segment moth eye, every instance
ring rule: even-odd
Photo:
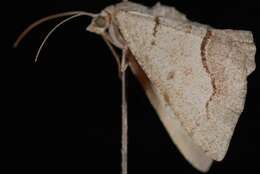
[[[105,28],[107,23],[106,18],[102,16],[98,16],[95,20],[95,25],[100,28]]]

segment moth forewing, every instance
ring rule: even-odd
[[[228,30],[218,30],[208,26],[196,23],[170,20],[170,18],[158,17],[151,14],[144,14],[134,11],[129,11],[121,10],[116,16],[120,30],[129,47],[138,63],[145,73],[164,102],[168,105],[187,133],[192,139],[193,143],[199,146],[208,157],[218,161],[224,158],[238,118],[243,109],[246,92],[246,77],[254,68],[254,62],[255,48],[252,37],[248,37],[242,34],[243,39],[229,32],[238,33],[238,31]],[[242,50],[239,45],[247,40],[246,44]],[[166,125],[166,129],[172,129],[172,128]],[[248,62],[246,66],[243,62]]]
[[[206,156],[202,149],[195,144],[182,126],[177,118],[169,106],[156,89],[148,78],[143,70],[137,62],[133,55],[128,57],[131,70],[137,78],[141,84],[144,90],[152,105],[158,113],[159,117],[166,129],[172,140],[183,155],[190,163],[193,167],[203,172],[208,171],[213,161],[210,157]]]

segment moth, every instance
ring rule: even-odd
[[[247,88],[247,76],[255,70],[255,54],[256,50],[252,33],[247,31],[224,29],[225,30],[216,29],[210,26],[190,21],[186,16],[174,8],[158,3],[152,7],[148,7],[128,1],[124,1],[107,7],[98,14],[83,12],[68,12],[50,16],[38,21],[29,27],[18,39],[15,45],[17,45],[30,30],[41,23],[59,17],[70,16],[57,25],[46,37],[37,54],[37,59],[43,45],[52,32],[67,21],[80,16],[89,16],[93,18],[91,23],[86,29],[101,36],[109,46],[118,64],[120,77],[122,81],[122,113],[123,117],[122,146],[122,173],[127,174],[127,109],[125,92],[125,71],[129,67],[140,83],[175,145],[191,165],[200,171],[204,172],[208,171],[213,161],[221,161],[226,153],[238,119],[244,107]],[[123,51],[121,56],[116,52],[115,47]]]

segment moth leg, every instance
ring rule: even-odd
[[[122,132],[121,147],[122,145],[121,152],[121,161],[122,159],[121,168],[121,173],[123,174],[127,174],[128,158],[128,118],[127,107],[128,109],[126,90],[126,69],[128,65],[128,64],[126,61],[126,57],[128,52],[129,52],[127,47],[126,46],[123,50],[121,62],[121,83],[122,91],[121,89],[122,95]]]
[[[127,56],[129,52],[129,49],[126,45],[123,50],[121,62],[121,66],[120,64],[121,68],[121,70],[120,68],[121,72],[127,71],[126,70],[129,64],[127,58]]]
[[[108,46],[112,53],[116,61],[118,68],[118,73],[120,80],[121,78],[121,65],[119,55],[118,55],[110,42],[110,39],[107,34],[102,34],[102,38],[103,38],[105,42]]]
[[[128,57],[129,50],[127,46],[125,45],[123,48],[121,62],[118,55],[110,42],[114,43],[113,42],[111,38],[108,34],[104,33],[103,35],[102,33],[103,38],[107,44],[110,49],[116,60],[118,65],[119,77],[121,80],[121,89],[122,87],[121,93],[122,101],[121,105],[122,123],[121,145],[121,174],[127,174],[128,164],[128,117],[127,108],[128,108],[126,92],[126,70],[128,66],[127,55]]]

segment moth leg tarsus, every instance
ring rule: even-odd
[[[127,59],[127,55],[129,52],[129,48],[127,47],[126,46],[123,50],[122,54],[121,65],[121,66],[120,68],[121,72],[127,71],[126,70],[129,64]]]
[[[112,53],[116,61],[118,69],[118,74],[120,80],[121,78],[121,64],[119,56],[116,51],[113,47],[111,43],[110,42],[111,38],[110,40],[109,34],[108,36],[105,32],[103,35],[102,33],[102,38],[103,38],[105,42],[108,46]]]

